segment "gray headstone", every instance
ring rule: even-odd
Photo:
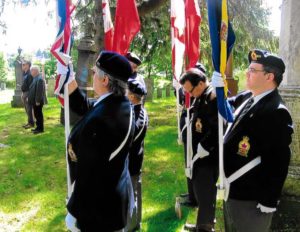
[[[11,102],[11,106],[14,107],[22,107],[24,106],[22,101],[21,96],[22,94],[21,87],[23,80],[22,67],[22,63],[20,53],[19,55],[15,61],[15,72],[16,84],[16,88],[14,92],[13,100]]]

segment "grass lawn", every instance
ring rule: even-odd
[[[32,232],[41,231],[67,231],[64,224],[64,219],[66,212],[65,204],[66,190],[66,182],[64,136],[64,127],[59,123],[60,107],[56,98],[49,98],[49,104],[44,107],[45,133],[36,135],[21,127],[26,121],[24,109],[18,108],[11,108],[9,103],[0,105],[0,143],[10,146],[5,148],[0,148],[0,231],[28,231]],[[150,124],[145,143],[145,159],[143,171],[143,218],[142,231],[159,232],[180,232],[186,221],[195,222],[196,210],[183,208],[183,216],[181,220],[177,219],[174,210],[175,197],[181,193],[186,192],[186,182],[183,167],[183,147],[177,144],[177,130],[175,102],[175,98],[167,98],[162,100],[156,100],[146,104],[150,120]],[[224,231],[222,217],[221,202],[218,202],[217,219],[217,231]]]

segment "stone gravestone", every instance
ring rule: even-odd
[[[47,96],[50,97],[55,97],[54,90],[55,83],[55,79],[54,78],[50,78],[49,80],[48,78],[47,85]]]
[[[23,107],[23,103],[21,97],[22,94],[21,87],[23,81],[22,66],[22,61],[21,54],[22,50],[20,47],[18,50],[18,55],[16,59],[14,65],[15,63],[15,70],[16,84],[16,88],[14,92],[13,99],[11,102],[11,106],[14,107]]]
[[[157,90],[157,98],[162,98],[162,88],[158,87]]]
[[[169,84],[167,85],[166,86],[166,97],[170,97],[171,87],[171,85]]]
[[[291,146],[292,157],[289,169],[289,174],[284,189],[282,199],[277,212],[275,213],[272,224],[272,231],[286,231],[293,232],[300,231],[300,113],[299,115],[300,107],[300,33],[299,28],[300,20],[299,16],[300,8],[300,0],[283,0],[281,8],[282,11],[281,16],[281,29],[279,41],[279,54],[284,60],[286,65],[286,69],[283,80],[280,86],[280,92],[292,116],[294,125],[294,131],[293,140]]]
[[[152,102],[153,100],[153,96],[154,82],[152,78],[145,78],[144,80],[147,88],[147,92],[146,101]]]

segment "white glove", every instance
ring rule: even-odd
[[[72,232],[79,232],[81,231],[77,228],[76,223],[77,219],[71,215],[68,211],[68,213],[65,219],[66,225],[66,226],[68,229],[69,230]]]
[[[214,88],[220,87],[224,87],[224,83],[221,73],[214,71],[212,76],[211,83]]]
[[[174,78],[173,77],[172,84],[175,89],[179,89],[181,86],[179,82]]]
[[[276,208],[272,208],[264,206],[259,203],[258,202],[257,208],[259,208],[262,213],[272,213],[276,211]]]
[[[64,75],[66,75],[68,71],[68,67],[62,64],[58,61],[57,64],[57,74]]]
[[[203,158],[209,155],[209,152],[204,149],[201,144],[202,143],[198,143],[197,152],[197,156],[199,153],[199,157],[202,158]]]
[[[69,63],[70,72],[69,79],[68,78],[68,83],[72,82],[75,78],[76,73],[74,71],[72,62]]]

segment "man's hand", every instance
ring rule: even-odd
[[[264,206],[259,203],[258,202],[257,208],[259,208],[262,213],[272,213],[276,211],[276,208],[272,208]]]
[[[68,153],[70,157],[70,158],[73,162],[77,162],[77,157],[75,153],[72,148],[72,144],[69,143],[68,146]]]
[[[69,95],[74,92],[74,90],[78,88],[78,85],[75,79],[73,80],[72,81],[68,83],[68,89]]]
[[[36,102],[36,106],[40,106],[40,103],[38,102]]]

